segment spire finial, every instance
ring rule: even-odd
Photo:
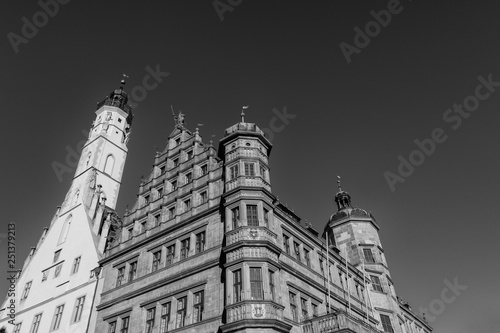
[[[342,192],[341,183],[341,178],[338,174],[337,177],[337,181],[339,192]]]
[[[249,107],[249,105],[245,106],[242,106],[241,116],[242,120],[242,121],[240,122],[245,123],[245,118],[244,120],[245,115],[244,110],[247,110]]]
[[[123,89],[123,88],[126,83],[126,79],[130,77],[129,76],[125,74],[122,74],[122,79],[120,83],[121,83],[121,89]]]

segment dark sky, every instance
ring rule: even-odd
[[[386,26],[377,31],[347,61],[339,45],[344,42],[355,47],[355,26],[365,32],[365,25],[375,18],[369,13],[388,9],[388,1],[244,1],[219,17],[211,1],[69,1],[44,23],[38,2],[6,0],[0,7],[0,25],[3,37],[0,43],[1,70],[0,91],[3,111],[2,148],[2,193],[3,237],[10,222],[17,223],[17,260],[20,267],[30,248],[34,246],[68,191],[74,169],[58,179],[52,166],[55,161],[66,165],[67,148],[75,150],[93,121],[96,103],[118,86],[122,73],[130,75],[126,90],[142,85],[148,67],[170,73],[136,108],[128,156],[118,206],[119,214],[134,203],[141,175],[149,174],[157,146],[161,150],[174,126],[169,105],[184,111],[189,129],[201,124],[200,131],[206,143],[213,137],[217,143],[226,128],[238,121],[241,105],[250,105],[246,119],[266,129],[275,124],[271,162],[272,192],[320,230],[335,211],[336,175],[341,175],[343,188],[351,193],[354,205],[372,211],[381,227],[380,234],[398,294],[410,302],[414,310],[434,304],[433,325],[437,333],[491,333],[500,327],[500,292],[497,236],[500,228],[497,209],[500,198],[498,171],[500,163],[499,132],[500,84],[478,88],[483,100],[474,97],[481,78],[500,83],[500,34],[499,5],[497,1],[402,1]],[[34,14],[42,27],[15,50],[7,34],[22,35],[23,18],[32,23]],[[417,151],[416,139],[428,142],[436,128],[447,139],[426,156]],[[467,286],[451,303],[438,307],[446,280]],[[397,175],[401,157],[419,164],[391,188],[386,179],[387,172]],[[284,107],[290,117],[282,128],[273,109],[283,113]],[[6,240],[2,239],[0,269],[6,271]],[[446,111],[466,101],[474,111]],[[0,279],[0,292],[6,294],[5,278]]]

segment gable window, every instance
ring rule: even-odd
[[[235,270],[233,274],[233,292],[234,302],[238,302],[241,301],[242,282],[241,269],[237,269],[239,270]]]
[[[176,146],[180,145],[181,141],[181,140],[180,136],[179,138],[176,138],[175,141]]]
[[[128,278],[128,282],[129,282],[133,281],[136,277],[137,269],[137,261],[135,261],[130,263]]]
[[[140,223],[140,233],[142,233],[146,232],[146,221],[144,221]]]
[[[73,264],[72,270],[72,274],[74,274],[78,272],[79,267],[81,260],[81,256],[80,256],[76,258],[75,257]]]
[[[246,206],[247,210],[247,222],[248,226],[258,226],[259,224],[257,212],[257,205],[248,205]]]
[[[175,216],[175,206],[173,206],[169,208],[168,211],[168,219],[173,219]]]
[[[290,308],[293,320],[297,322],[298,320],[297,308],[296,301],[296,296],[294,293],[290,292],[289,294],[290,304]]]
[[[173,179],[172,181],[171,179],[172,191],[175,191],[177,188],[177,179]]]
[[[131,227],[127,229],[127,237],[128,235],[127,240],[128,240],[132,239],[133,233],[133,226],[131,226]]]
[[[153,217],[153,227],[155,227],[159,225],[161,215],[159,214],[155,215]]]
[[[190,241],[190,240],[191,239],[187,238],[182,241],[181,242],[181,250],[180,254],[181,258],[180,258],[181,260],[187,258],[188,256]]]
[[[375,260],[371,249],[363,248],[363,252],[366,264],[367,263],[375,263]]]
[[[175,244],[173,244],[167,247],[167,256],[166,263],[167,265],[171,265],[173,262],[175,255]]]
[[[196,234],[196,248],[195,252],[198,253],[204,251],[205,247],[205,231]]]
[[[250,277],[251,295],[252,299],[263,299],[263,295],[262,276],[262,269],[259,267],[251,267],[250,270]]]
[[[58,261],[60,256],[61,250],[58,250],[54,252],[53,263],[57,262]]]
[[[230,168],[230,180],[232,180],[238,177],[239,175],[239,165],[237,164],[231,167]]]
[[[75,305],[73,318],[72,323],[77,322],[81,320],[81,318],[83,310],[85,300],[85,296],[83,296],[78,298],[77,299]]]
[[[173,160],[173,167],[177,167],[179,164],[179,160],[180,159],[176,158],[174,159]]]
[[[60,324],[64,309],[64,305],[57,306],[54,314],[53,322],[52,320],[51,330],[55,330],[59,329]]]
[[[191,199],[187,199],[184,201],[185,211],[192,209],[191,208]]]
[[[155,318],[155,311],[156,309],[154,307],[147,310],[146,319],[146,329],[145,333],[152,333],[153,331],[154,324]]]
[[[155,252],[154,251],[153,256],[152,270],[153,272],[157,270],[159,270],[158,269],[160,265],[161,259],[161,255],[162,251],[160,250],[159,250]]]
[[[185,176],[186,178],[186,183],[188,183],[192,181],[192,172],[188,172],[188,174],[187,172]]]
[[[192,149],[188,151],[186,151],[187,159],[191,159],[193,156],[193,151]]]
[[[26,299],[27,298],[31,288],[32,282],[33,281],[30,281],[26,283],[25,286],[22,297],[22,299]]]
[[[123,319],[122,317],[122,322],[121,326],[120,333],[128,333],[129,323],[130,317],[124,317]]]
[[[40,323],[42,315],[42,313],[35,315],[31,328],[30,333],[38,333],[38,330]]]
[[[160,329],[160,333],[167,332],[168,330],[168,323],[170,322],[171,312],[171,302],[169,302],[164,304],[161,306],[161,310]]]
[[[239,227],[240,212],[239,207],[236,207],[231,210],[232,224],[232,229],[237,229],[235,228]]]
[[[200,291],[193,294],[193,323],[196,323],[201,321],[202,320],[202,316],[204,299],[204,291]]]
[[[166,166],[164,164],[161,168],[160,166],[160,172],[162,176],[164,174],[166,170]]]
[[[177,304],[177,310],[176,327],[178,328],[183,327],[185,323],[186,311],[186,297],[181,297],[183,298],[178,299]]]
[[[55,267],[54,278],[57,278],[59,276],[62,269],[62,263],[60,264]]]
[[[163,187],[158,187],[157,190],[158,194],[158,198],[162,198],[163,196]]]
[[[48,276],[50,271],[48,270],[46,270],[42,272],[42,282],[47,280]]]
[[[390,317],[387,315],[380,314],[380,317],[384,332],[394,333],[394,331],[392,327]]]
[[[149,204],[150,199],[150,195],[148,194],[146,195],[144,195],[144,203],[145,205]]]
[[[370,275],[372,282],[373,290],[381,292],[383,292],[383,290],[380,279],[378,276]]]
[[[244,163],[245,172],[245,176],[255,176],[254,163]]]
[[[121,266],[123,267],[118,268],[118,272],[116,286],[121,286],[124,280],[125,274],[125,266]]]

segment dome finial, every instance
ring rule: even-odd
[[[241,122],[244,123],[245,123],[245,118],[244,120],[245,115],[244,110],[247,110],[249,107],[249,105],[245,106],[242,106],[241,117]]]
[[[341,183],[341,178],[338,174],[337,177],[337,181],[339,192],[342,192]]]
[[[124,86],[126,83],[126,79],[130,77],[129,76],[125,74],[122,74],[122,78],[123,77],[120,83],[121,85],[120,89],[121,88],[123,91]]]

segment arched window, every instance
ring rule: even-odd
[[[108,155],[106,159],[105,167],[104,168],[104,172],[110,175],[112,175],[113,170],[114,166],[114,158],[112,155]]]
[[[64,243],[67,237],[71,224],[72,219],[72,215],[68,216],[63,225],[58,242],[58,245]]]

